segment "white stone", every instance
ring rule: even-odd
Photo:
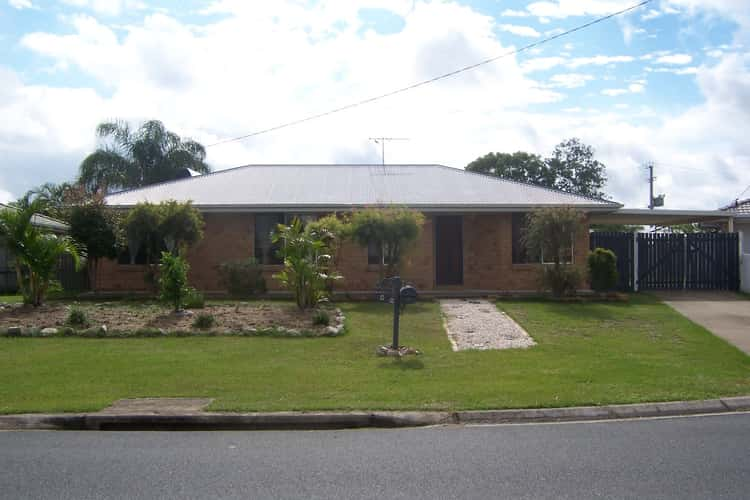
[[[58,333],[58,329],[53,327],[47,327],[43,329],[39,332],[43,335],[54,335]]]
[[[495,305],[485,300],[475,300],[446,299],[440,301],[441,309],[445,317],[446,330],[454,351],[473,349],[484,350],[493,349],[526,348],[536,344],[526,331],[508,316],[497,309]]]

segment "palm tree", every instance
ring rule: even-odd
[[[98,137],[104,141],[97,150],[86,157],[80,165],[79,180],[90,192],[105,191],[138,187],[177,178],[182,169],[188,168],[201,173],[210,173],[210,168],[205,161],[206,154],[204,146],[195,141],[181,138],[176,134],[167,130],[160,121],[152,120],[144,123],[136,130],[132,131],[127,123],[122,121],[105,122],[98,125],[96,131]]]
[[[36,199],[26,206],[19,208],[10,207],[0,210],[0,235],[4,238],[8,251],[14,258],[16,275],[19,288],[26,302],[30,303],[35,306],[41,305],[55,274],[59,257],[66,252],[72,256],[76,268],[80,267],[78,249],[70,238],[43,232],[33,224],[34,215],[42,211],[44,202]]]

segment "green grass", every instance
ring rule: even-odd
[[[365,409],[471,409],[560,406],[688,399],[750,394],[750,358],[647,295],[633,296],[630,303],[600,303],[578,304],[537,301],[506,301],[499,304],[531,333],[539,345],[529,350],[453,353],[444,332],[437,303],[410,305],[402,319],[402,342],[425,351],[423,356],[400,360],[378,358],[373,354],[377,345],[389,342],[391,317],[387,306],[374,303],[341,304],[347,315],[348,332],[344,337],[296,339],[262,338],[52,339],[0,338],[0,413],[97,410],[125,397],[186,396],[217,398],[211,409],[226,411]]]
[[[23,301],[23,297],[20,295],[0,295],[0,303],[20,303]]]

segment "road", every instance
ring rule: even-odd
[[[421,429],[277,432],[0,432],[0,497],[9,499],[204,498],[384,498],[493,498],[534,499],[636,498],[713,499],[750,497],[750,414],[614,422],[429,428]]]

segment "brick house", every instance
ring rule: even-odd
[[[126,210],[140,202],[191,201],[203,214],[206,223],[204,239],[188,251],[192,286],[207,292],[221,292],[215,267],[222,262],[254,256],[263,266],[269,290],[278,289],[278,285],[270,276],[281,268],[268,236],[276,224],[298,217],[304,218],[374,206],[407,206],[425,213],[425,224],[419,240],[405,255],[400,274],[423,292],[462,294],[536,290],[537,262],[531,262],[519,240],[525,213],[539,207],[572,206],[588,214],[613,212],[622,206],[614,202],[586,197],[436,165],[249,165],[205,175],[186,178],[113,194],[105,199],[110,206]],[[378,278],[377,249],[367,249],[347,241],[342,250],[339,270],[344,277],[336,289],[350,293],[371,292]],[[104,291],[138,291],[146,289],[143,264],[127,257],[100,263],[96,280],[97,289]],[[584,265],[589,246],[587,223],[576,238],[571,254],[574,265]]]

